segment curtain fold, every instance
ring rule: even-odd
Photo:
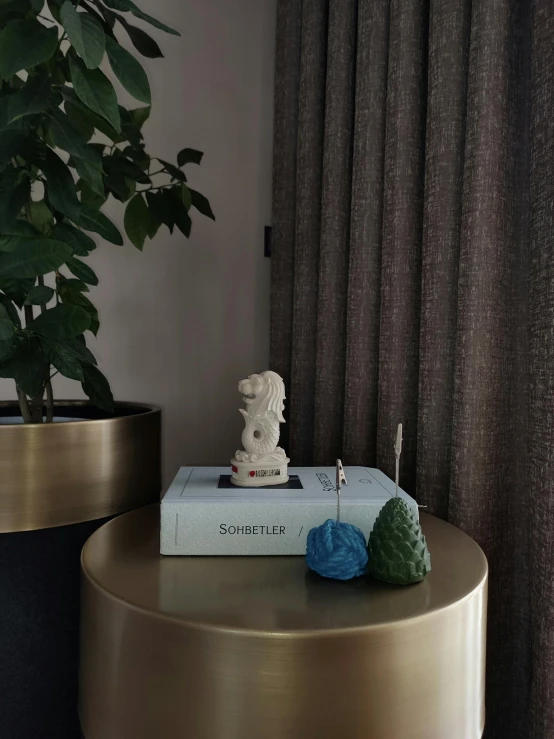
[[[423,222],[418,424],[417,433],[417,487],[424,502],[443,518],[448,516],[448,492],[450,481],[452,424],[454,395],[454,370],[457,332],[458,294],[463,176],[466,128],[466,107],[471,19],[471,0],[461,0],[453,5],[449,0],[432,0],[429,22],[427,122],[426,127],[425,182]]]
[[[394,462],[390,453],[390,442],[401,418],[405,427],[401,465],[402,479],[412,478],[415,472],[419,365],[419,341],[421,286],[421,246],[424,182],[425,126],[427,87],[427,53],[428,6],[426,2],[399,2],[390,2],[389,53],[384,174],[384,195],[382,227],[381,305],[379,353],[379,401],[377,432],[377,465],[388,474],[394,473]]]
[[[491,558],[489,631],[493,635],[510,635],[501,641],[497,636],[488,640],[488,720],[498,736],[526,736],[526,702],[521,702],[518,710],[506,710],[505,701],[517,701],[529,690],[522,676],[528,650],[529,629],[520,627],[521,599],[526,599],[527,585],[526,519],[520,508],[521,485],[526,488],[518,469],[526,453],[526,416],[518,401],[527,393],[525,366],[526,344],[519,320],[525,318],[528,235],[525,231],[528,185],[525,174],[529,164],[521,158],[520,139],[526,135],[526,70],[529,65],[528,38],[521,33],[526,16],[521,17],[521,4],[493,0],[473,4],[469,56],[460,244],[457,286],[457,321],[454,374],[452,448],[448,519],[476,538]],[[496,664],[506,664],[505,670],[494,669]]]
[[[554,37],[554,9],[551,2],[537,0],[533,3],[532,26],[530,124],[530,242],[529,265],[529,370],[530,383],[529,422],[529,475],[526,481],[526,507],[530,513],[530,555],[529,570],[532,574],[530,593],[532,676],[530,690],[531,733],[539,739],[552,739],[554,732],[554,578],[553,570],[554,550],[554,497],[553,493],[554,465],[554,258],[553,251],[554,158],[554,50],[552,41]]]
[[[316,403],[314,418],[314,464],[331,455],[337,446],[342,444],[342,428],[334,420],[343,416],[344,398],[344,373],[346,346],[346,301],[348,274],[348,249],[350,226],[354,102],[357,3],[346,0],[339,1],[330,1],[327,41],[327,67],[325,97],[325,124],[322,159],[323,163],[321,195],[321,230],[319,244],[318,308],[315,379],[315,396],[328,398],[325,404]]]
[[[381,254],[385,135],[388,66],[389,4],[380,0],[359,0],[358,15],[356,68],[366,70],[366,74],[356,74],[351,210],[347,313],[344,418],[351,420],[343,426],[343,446],[348,449],[353,464],[364,464],[366,459],[375,459],[377,437],[379,344],[381,270]],[[360,428],[367,430],[362,435],[356,431]]]
[[[297,208],[301,215],[296,222],[295,242],[304,245],[294,253],[294,290],[295,300],[292,333],[291,372],[296,379],[291,385],[290,409],[293,414],[290,419],[290,443],[297,448],[302,456],[310,455],[314,429],[315,399],[314,386],[315,376],[318,304],[317,289],[306,289],[307,285],[317,288],[319,269],[319,247],[322,203],[321,194],[323,163],[322,158],[324,134],[327,37],[327,0],[305,0],[303,8],[303,30],[299,91],[299,121],[297,144],[296,174]]]
[[[391,442],[398,421],[405,423],[402,485],[432,512],[460,526],[483,546],[491,567],[486,739],[554,739],[554,245],[554,6],[550,0],[278,0],[271,345],[271,367],[283,375],[288,391],[288,449],[294,464],[333,464],[337,456],[349,464],[375,465],[392,475],[394,463]]]

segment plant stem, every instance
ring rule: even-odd
[[[169,187],[173,186],[172,185],[171,183],[166,183],[166,184],[154,187],[155,186],[150,186],[145,188],[141,190],[137,190],[136,192],[139,193],[157,190],[163,189]]]
[[[31,399],[30,403],[32,418],[32,422],[37,424],[42,423],[43,414],[42,410],[43,402],[43,393],[41,395]]]
[[[29,400],[26,395],[26,394],[20,387],[16,385],[16,389],[18,397],[19,406],[25,423],[41,422],[42,418],[40,417],[38,421],[36,421],[36,410],[34,406],[34,399]],[[34,319],[32,306],[25,305],[24,308],[25,325],[28,326]]]
[[[32,322],[34,318],[32,305],[25,305],[24,308],[24,314],[26,326],[28,326]]]
[[[49,378],[46,383],[46,405],[47,409],[46,414],[46,423],[52,423],[54,414],[54,401],[52,385]]]
[[[42,392],[41,396],[38,396],[27,401],[30,411],[31,423],[42,423]],[[24,314],[26,327],[30,325],[34,319],[33,306],[31,305],[24,305]]]
[[[25,393],[16,385],[18,400],[24,423],[32,423],[33,419],[28,399]]]
[[[49,376],[45,384],[46,396],[46,423],[52,423],[54,414],[54,401],[53,392],[50,374],[50,366],[48,366],[48,374]],[[38,283],[40,286],[44,286],[44,277],[40,274],[38,277]],[[40,309],[42,314],[46,309],[46,305],[41,305]]]

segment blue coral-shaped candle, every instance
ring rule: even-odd
[[[306,560],[309,568],[323,577],[341,580],[347,580],[364,575],[368,559],[368,554],[366,540],[361,530],[353,525],[328,518],[325,523],[310,530],[307,540]]]

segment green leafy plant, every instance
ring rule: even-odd
[[[150,115],[151,93],[147,75],[136,57],[119,44],[119,34],[128,39],[140,55],[151,58],[163,57],[157,42],[129,19],[137,18],[168,34],[180,34],[139,9],[131,0],[20,0],[0,0],[0,377],[14,378],[24,422],[52,421],[54,408],[51,380],[55,372],[80,382],[91,402],[110,413],[114,407],[110,388],[86,342],[87,331],[95,335],[100,328],[98,313],[88,295],[90,286],[98,285],[98,278],[85,259],[97,247],[92,233],[118,246],[124,243],[119,229],[101,210],[109,196],[125,204],[124,227],[130,242],[141,251],[162,225],[190,237],[192,208],[214,219],[208,200],[189,186],[183,168],[189,164],[200,164],[202,153],[188,147],[180,151],[174,164],[147,154],[141,128]],[[115,78],[140,105],[131,109],[120,105],[111,78]]]

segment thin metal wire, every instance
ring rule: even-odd
[[[394,447],[395,453],[396,462],[395,469],[395,497],[398,497],[399,484],[400,459],[402,448],[402,424],[400,423],[397,428],[397,433]]]
[[[337,522],[340,522],[340,504],[341,488],[342,482],[346,485],[348,484],[345,476],[344,471],[341,460],[337,458],[336,465],[336,482],[337,504],[337,511],[336,518]]]

